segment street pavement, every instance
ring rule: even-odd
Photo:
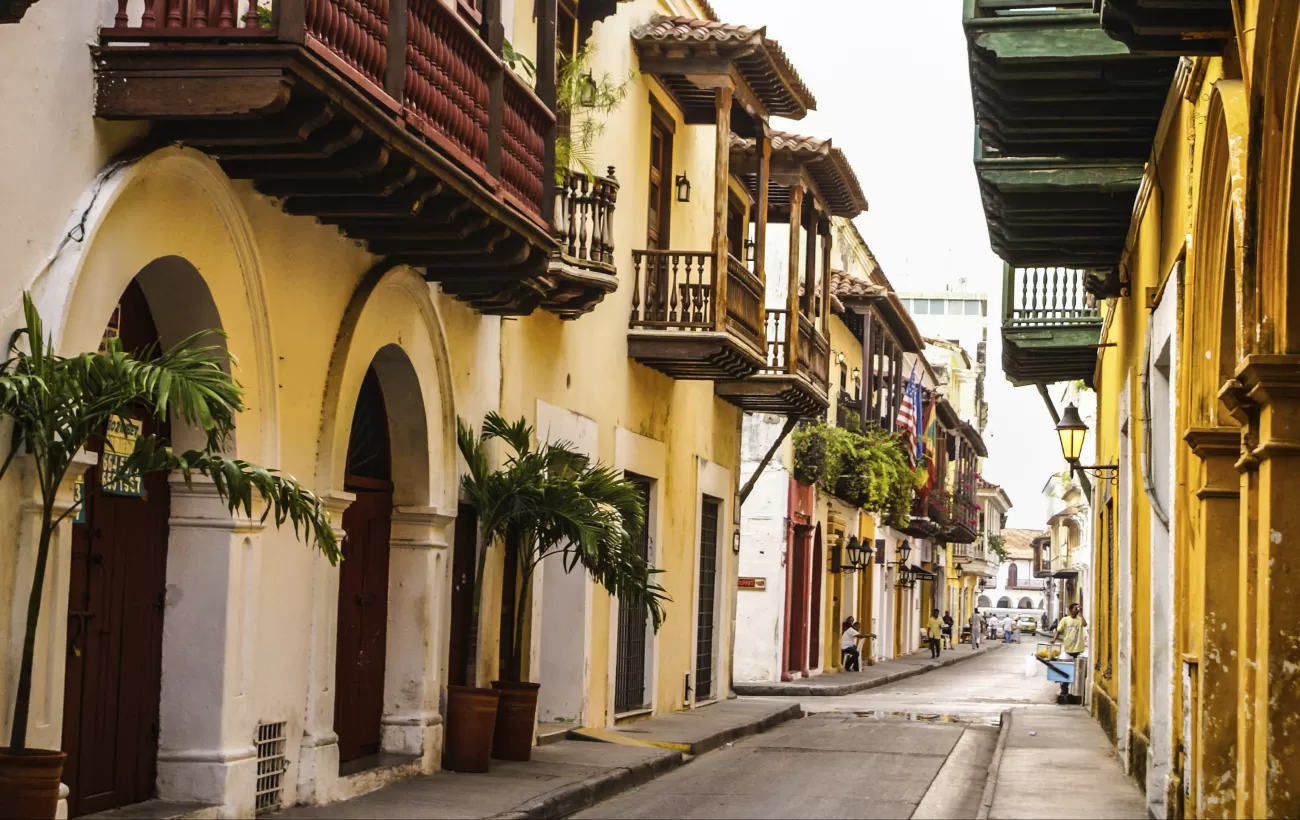
[[[853,695],[797,699],[809,716],[706,755],[660,778],[575,815],[586,818],[960,818],[991,817],[1146,817],[1140,791],[1120,770],[1101,731],[1082,708],[1056,706],[1055,692],[1032,657],[1035,640],[1027,635],[1024,641],[955,665]],[[1009,756],[993,784],[987,782],[997,747],[1001,715],[1010,708],[1027,719],[1007,724]],[[1095,799],[1076,801],[1082,789]]]

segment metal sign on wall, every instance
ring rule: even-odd
[[[766,589],[766,577],[738,577],[737,582],[738,589],[743,589],[761,591]]]
[[[138,473],[128,478],[121,475],[123,464],[133,451],[141,432],[141,422],[133,418],[122,416],[112,416],[108,421],[105,438],[105,443],[101,457],[102,479],[101,487],[103,492],[115,495],[138,497],[144,497],[143,476]]]

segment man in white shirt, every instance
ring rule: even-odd
[[[969,620],[972,649],[978,649],[981,637],[985,628],[984,619],[977,607],[971,615]]]
[[[859,629],[860,623],[850,618],[846,618],[844,630],[841,637],[841,647],[845,671],[860,671],[860,652],[857,644],[862,638]]]

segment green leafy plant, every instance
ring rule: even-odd
[[[901,437],[869,426],[862,432],[844,427],[832,427],[820,422],[807,426],[792,436],[794,451],[794,472],[796,479],[816,486],[855,506],[880,514],[890,526],[905,526],[908,520],[914,493],[924,482],[924,472],[910,465]]]
[[[28,603],[10,746],[12,754],[26,749],[36,635],[52,537],[58,525],[81,507],[83,498],[56,515],[56,497],[77,454],[103,433],[112,417],[144,415],[165,423],[170,416],[206,434],[203,448],[176,453],[166,440],[155,434],[138,436],[132,452],[115,464],[114,480],[127,483],[145,473],[177,471],[189,484],[195,472],[208,476],[231,512],[252,516],[254,492],[265,505],[261,520],[271,517],[277,527],[291,522],[295,534],[316,545],[333,564],[340,560],[338,545],[322,502],[293,478],[247,462],[218,455],[233,432],[236,415],[244,409],[242,388],[221,367],[230,357],[223,347],[202,344],[214,331],[195,334],[159,354],[154,348],[130,353],[123,350],[119,339],[107,339],[103,351],[67,357],[54,353],[32,299],[25,292],[23,302],[25,325],[10,338],[7,360],[0,364],[0,418],[12,423],[10,450],[0,467],[1,478],[19,456],[30,457],[35,474],[41,515],[33,583]]]
[[[509,668],[502,671],[508,680],[519,681],[522,672],[523,626],[530,585],[536,569],[547,556],[560,555],[567,573],[580,567],[611,594],[641,610],[657,632],[663,621],[666,593],[654,578],[660,571],[649,566],[638,550],[638,537],[644,524],[645,510],[638,487],[604,464],[594,464],[567,442],[532,444],[533,430],[523,419],[510,423],[494,412],[486,415],[481,435],[458,419],[458,446],[469,468],[461,485],[478,510],[483,549],[480,554],[473,603],[473,623],[477,623],[481,601],[483,572],[489,548],[505,548],[505,556],[514,556],[514,565],[505,568],[520,581]],[[490,441],[502,441],[510,450],[503,467],[491,470],[485,444]]]
[[[596,142],[604,132],[606,120],[624,101],[634,75],[631,71],[620,81],[605,73],[597,77],[591,69],[596,46],[588,40],[572,57],[562,57],[558,66],[557,83],[557,111],[556,166],[557,182],[562,182],[566,171],[579,170],[590,178],[597,175],[593,153]]]
[[[1005,547],[1005,537],[999,533],[988,537],[988,543],[989,549],[997,555],[1001,561],[1005,561],[1009,559],[1009,554]]]
[[[502,61],[514,72],[519,75],[531,85],[536,82],[536,65],[529,57],[516,51],[508,39],[503,41],[502,48]]]

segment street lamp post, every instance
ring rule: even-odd
[[[1079,463],[1088,430],[1086,423],[1080,417],[1076,406],[1072,402],[1065,409],[1056,427],[1062,450],[1063,456],[1073,471],[1079,471],[1100,478],[1107,477],[1102,473],[1109,473],[1110,480],[1117,481],[1118,466],[1114,464],[1096,465],[1083,465]]]

